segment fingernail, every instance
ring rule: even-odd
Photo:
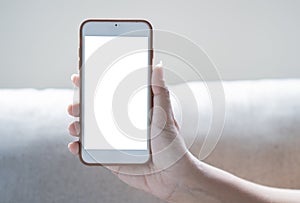
[[[75,76],[77,75],[73,74],[71,76],[71,81],[73,81]]]
[[[160,62],[154,67],[157,68],[162,68],[163,66],[162,60],[160,60]]]

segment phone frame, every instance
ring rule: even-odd
[[[86,160],[87,155],[87,151],[83,149],[82,142],[84,134],[83,129],[83,124],[84,126],[83,120],[84,112],[83,110],[84,106],[83,95],[83,91],[80,91],[80,111],[79,120],[81,129],[79,137],[79,157],[81,162],[86,165],[93,166],[109,165],[130,164],[143,164],[148,162],[151,158],[151,153],[150,130],[149,128],[150,124],[150,119],[152,116],[150,110],[153,104],[153,95],[152,91],[150,87],[152,70],[153,60],[153,36],[152,25],[148,21],[140,19],[89,19],[82,22],[80,26],[79,39],[79,68],[80,76],[82,76],[84,69],[82,67],[84,63],[83,56],[83,37],[85,36],[83,32],[84,27],[89,23],[109,23],[113,24],[120,23],[141,23],[146,24],[149,30],[148,49],[148,59],[149,69],[148,74],[149,72],[148,79],[148,88],[150,88],[148,96],[148,118],[147,123],[148,121],[147,138],[147,150],[141,150],[147,152],[147,154],[143,154],[143,158],[137,159],[131,159],[127,157],[120,157],[117,159],[127,159],[123,161],[99,162],[91,162],[90,160]],[[84,84],[83,77],[80,77],[80,90],[83,90]],[[107,153],[107,150],[98,150],[100,155],[102,153]],[[121,150],[109,150],[113,153],[117,154],[116,151],[123,151]],[[110,35],[113,36],[119,36],[117,35]],[[134,149],[130,151],[135,151]],[[116,156],[121,156],[120,154]]]

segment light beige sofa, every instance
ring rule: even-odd
[[[46,202],[87,202],[91,203],[96,202],[110,203],[115,202],[159,202],[161,201],[143,192],[130,188],[105,169],[100,167],[87,167],[81,164],[77,158],[68,153],[67,143],[75,138],[68,136],[67,127],[72,120],[67,114],[66,105],[72,102],[73,90],[53,89],[42,90],[24,89],[17,90],[3,89],[0,92],[0,134],[1,138],[0,151],[0,202],[24,202],[29,203]],[[242,177],[263,184],[281,187],[300,188],[300,80],[260,80],[258,81],[246,81],[224,82],[226,101],[226,111],[225,124],[222,136],[215,149],[205,161]],[[202,145],[210,116],[208,96],[202,83],[191,83],[190,87],[198,96],[197,100],[200,108],[199,112],[192,109],[187,105],[183,105],[182,109],[190,114],[191,119],[198,114],[201,114],[199,139],[192,146],[191,151],[197,156]],[[182,134],[187,142],[190,142],[189,131],[185,130]],[[170,87],[171,91],[180,91],[181,86]],[[180,101],[188,104],[183,95]]]

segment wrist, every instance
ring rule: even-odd
[[[210,202],[211,198],[203,186],[204,178],[205,177],[204,172],[204,166],[205,164],[197,159],[189,152],[184,156],[186,167],[184,168],[186,168],[179,180],[176,181],[176,187],[173,193],[166,199],[164,199],[168,202],[172,203],[187,202],[187,203],[192,202],[200,202],[198,201]]]
[[[263,187],[237,177],[229,173],[209,165],[196,159],[195,157],[191,156],[190,161],[189,171],[184,177],[178,186],[176,192],[174,192],[174,198],[170,202],[174,203],[181,202],[220,202],[221,199],[223,203],[224,202],[265,202],[266,200],[263,194],[265,190]]]

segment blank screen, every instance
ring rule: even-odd
[[[123,150],[147,150],[147,119],[148,105],[147,101],[148,87],[148,71],[149,55],[147,51],[148,47],[148,37],[118,37],[118,43],[114,45],[116,49],[122,49],[123,40],[127,43],[137,44],[145,50],[126,54],[111,62],[109,66],[105,67],[89,66],[88,60],[98,60],[101,65],[101,60],[113,53],[105,53],[96,58],[92,55],[106,43],[109,43],[117,37],[111,36],[84,36],[84,41],[83,58],[85,63],[83,81],[84,81],[83,92],[84,109],[83,126],[84,137],[83,144],[85,149],[90,150],[108,150],[112,149]],[[129,99],[114,101],[114,96],[119,87],[129,77],[133,83],[136,80],[142,81],[143,85],[131,92]],[[120,112],[127,115],[121,115],[119,119],[127,119],[141,134],[130,135],[131,131],[126,129],[126,127],[121,129],[117,121],[118,119],[113,116],[120,115]],[[127,109],[123,111],[112,113],[122,106],[125,106]],[[98,68],[106,69],[99,75],[95,76]],[[118,89],[127,90],[125,86]]]

